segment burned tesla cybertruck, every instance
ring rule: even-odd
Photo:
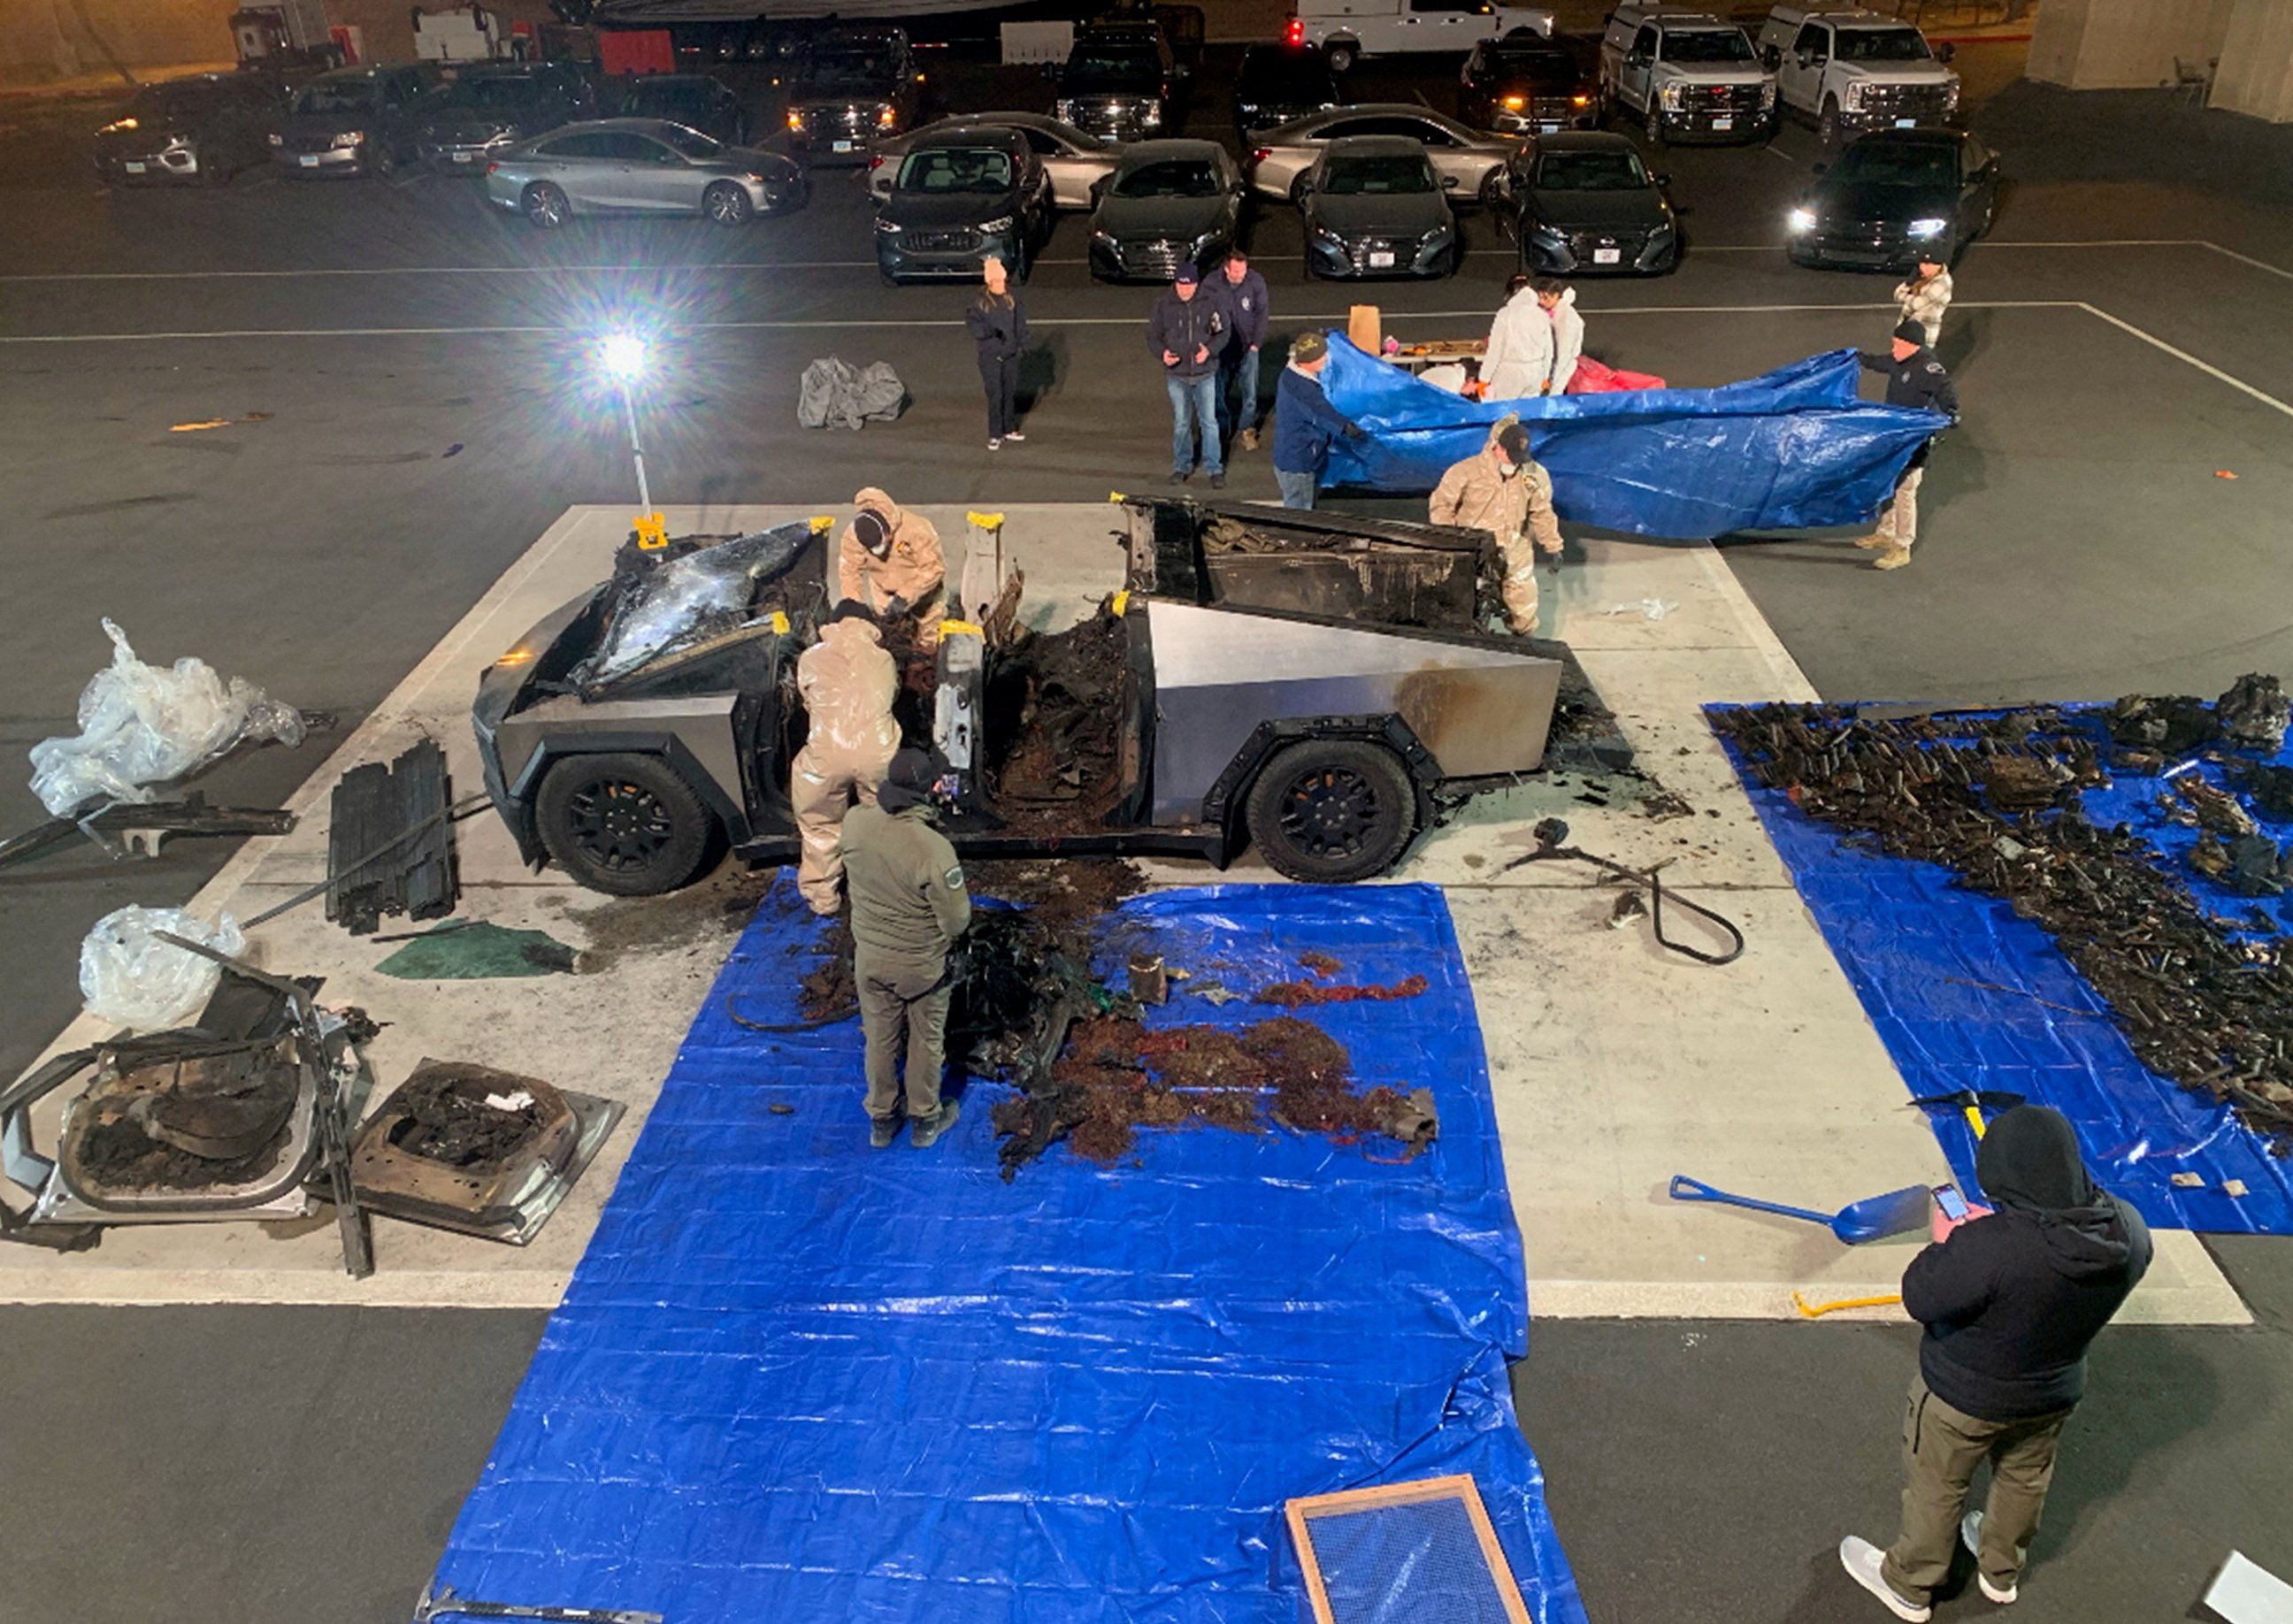
[[[1178,499],[1131,499],[1115,507],[1126,583],[1082,623],[1051,634],[1026,629],[1017,614],[1017,577],[979,590],[984,609],[955,608],[928,664],[909,657],[897,713],[910,742],[935,749],[946,768],[942,827],[967,856],[1189,854],[1222,867],[1249,844],[1291,878],[1345,883],[1388,872],[1445,805],[1541,766],[1564,669],[1551,650],[1483,632],[1496,613],[1497,551],[1485,532]],[[690,537],[651,555],[626,547],[612,579],[545,620],[484,673],[473,715],[490,796],[530,863],[555,860],[584,885],[619,894],[658,894],[694,879],[726,843],[750,861],[791,860],[798,850],[786,782],[806,731],[795,663],[830,607],[831,531],[821,521],[726,539]]]

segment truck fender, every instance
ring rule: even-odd
[[[1406,722],[1396,714],[1270,719],[1261,723],[1244,742],[1203,799],[1203,822],[1218,827],[1225,852],[1218,865],[1222,868],[1247,844],[1247,832],[1242,827],[1242,812],[1259,772],[1280,747],[1301,739],[1346,738],[1382,744],[1398,755],[1416,790],[1418,828],[1428,827],[1436,811],[1432,790],[1440,780],[1439,766]]]
[[[653,731],[578,732],[544,740],[508,789],[518,816],[506,819],[528,864],[539,866],[542,848],[535,825],[534,801],[546,772],[560,761],[581,755],[623,753],[660,756],[684,778],[720,823],[734,844],[749,839],[753,832],[747,809],[735,801],[698,760],[687,745],[672,733]]]

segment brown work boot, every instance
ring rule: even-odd
[[[1884,535],[1875,533],[1854,538],[1853,545],[1860,549],[1875,550],[1890,548],[1892,544]]]
[[[1239,438],[1240,446],[1243,450],[1254,452],[1260,448],[1260,439],[1258,432],[1254,427],[1246,427],[1241,431]]]
[[[1886,570],[1900,569],[1908,565],[1911,558],[1910,548],[1897,546],[1887,549],[1874,562],[1873,568]]]

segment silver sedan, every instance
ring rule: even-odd
[[[1045,114],[1025,112],[984,112],[952,116],[876,144],[876,160],[866,175],[870,190],[879,201],[889,196],[903,158],[916,141],[932,135],[990,126],[1012,129],[1025,137],[1051,181],[1056,207],[1078,211],[1095,207],[1097,188],[1112,174],[1124,153],[1122,143],[1103,140]]]
[[[657,119],[611,119],[565,125],[502,151],[486,168],[488,200],[543,229],[561,228],[576,215],[607,214],[699,214],[726,227],[741,225],[758,214],[781,214],[800,207],[809,192],[803,171],[789,158],[758,150],[730,147],[686,126]]]
[[[1520,139],[1478,131],[1424,107],[1407,104],[1362,104],[1320,112],[1265,132],[1258,137],[1248,164],[1251,182],[1259,195],[1297,202],[1297,182],[1313,166],[1329,141],[1351,136],[1398,136],[1422,141],[1446,194],[1460,203],[1478,200],[1489,176],[1500,171],[1520,144]]]

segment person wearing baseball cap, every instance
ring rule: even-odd
[[[1272,459],[1284,508],[1311,510],[1333,439],[1341,437],[1353,441],[1367,439],[1365,432],[1330,406],[1320,380],[1328,359],[1327,339],[1320,332],[1307,332],[1294,340],[1276,390]]]
[[[1942,415],[1949,420],[1936,431],[1957,424],[1960,409],[1957,391],[1946,369],[1925,344],[1925,329],[1919,320],[1907,318],[1895,327],[1888,356],[1862,351],[1859,357],[1862,368],[1886,374],[1885,404]],[[1856,539],[1859,547],[1881,551],[1874,568],[1891,570],[1908,565],[1916,529],[1916,493],[1922,482],[1934,437],[1931,436],[1913,456],[1870,534]]]
[[[1552,501],[1550,474],[1531,456],[1529,436],[1516,416],[1507,416],[1493,424],[1483,450],[1449,467],[1430,498],[1429,515],[1432,523],[1481,529],[1495,537],[1504,568],[1503,599],[1508,626],[1517,634],[1528,634],[1536,626],[1539,595],[1535,572],[1538,553],[1557,558],[1564,548]]]
[[[1215,297],[1200,296],[1200,271],[1192,261],[1177,265],[1171,287],[1157,296],[1149,321],[1149,348],[1163,368],[1173,416],[1172,485],[1185,483],[1197,465],[1196,442],[1200,442],[1199,465],[1208,474],[1212,489],[1224,489],[1225,481],[1218,406],[1220,357],[1228,341],[1229,327],[1224,304]]]

